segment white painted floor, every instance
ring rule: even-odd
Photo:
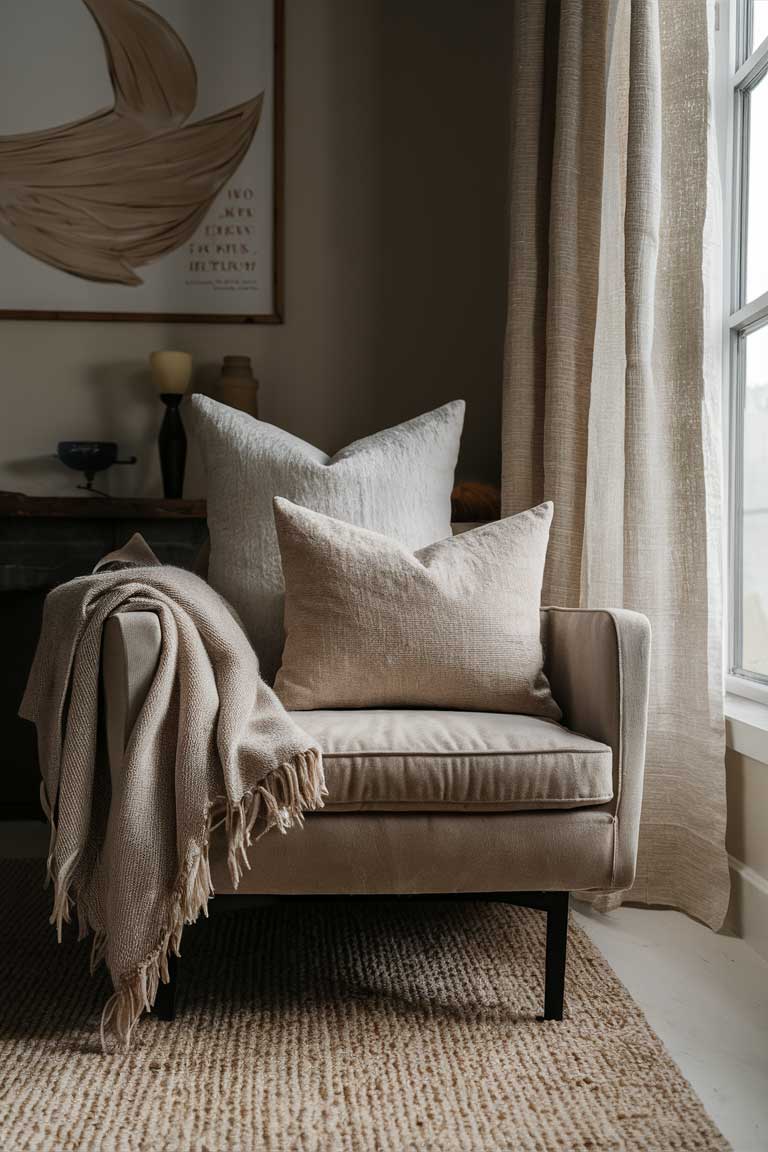
[[[737,937],[714,933],[679,912],[626,907],[607,914],[597,914],[581,903],[575,907],[574,918],[593,940],[641,1008],[735,1152],[768,1152],[768,963]],[[6,824],[0,827],[0,857],[44,855],[48,844],[45,825]]]
[[[606,958],[638,1004],[735,1152],[766,1152],[768,1148],[768,963],[738,938],[714,933],[677,911],[625,908],[606,914],[596,913],[579,903],[573,916]]]

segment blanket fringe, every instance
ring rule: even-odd
[[[52,881],[53,858],[55,849],[57,834],[57,828],[53,808],[49,800],[44,780],[41,779],[39,787],[39,795],[41,806],[50,825],[49,842],[46,865],[46,872],[45,887]]]
[[[108,1037],[112,1037],[123,1050],[128,1050],[134,1027],[143,1013],[152,1010],[160,981],[169,982],[168,952],[179,955],[184,925],[195,923],[200,914],[207,915],[207,902],[213,894],[209,862],[209,843],[211,832],[223,823],[226,830],[228,867],[233,886],[237,890],[244,868],[250,867],[246,852],[254,841],[253,829],[258,825],[256,840],[275,827],[282,833],[304,822],[304,812],[322,808],[326,793],[321,752],[311,748],[278,767],[238,802],[217,802],[209,810],[199,844],[193,844],[176,884],[169,918],[157,947],[136,969],[121,978],[119,987],[106,1003],[102,1013],[100,1034],[103,1051],[109,1051]],[[93,969],[105,955],[107,941],[103,931],[94,936],[91,961]],[[68,908],[68,894],[58,891],[58,879],[54,906]]]

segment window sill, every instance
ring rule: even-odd
[[[768,765],[768,705],[743,697],[728,692],[725,697],[726,739],[727,747],[741,754]]]

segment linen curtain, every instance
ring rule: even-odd
[[[507,516],[550,498],[555,506],[543,604],[632,608],[647,614],[653,627],[652,683],[643,810],[636,882],[624,898],[679,907],[714,927],[721,925],[728,904],[729,878],[726,853],[720,585],[719,334],[718,288],[720,208],[709,84],[710,34],[705,0],[520,0],[514,6],[511,174],[511,244],[503,410],[503,512]],[[622,897],[605,896],[596,903],[613,907]]]

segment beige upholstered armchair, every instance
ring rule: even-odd
[[[547,674],[563,715],[563,724],[524,715],[408,709],[300,712],[297,721],[323,747],[328,795],[324,810],[308,816],[303,830],[270,834],[254,844],[238,896],[311,897],[430,896],[493,899],[539,907],[548,914],[544,1019],[562,1019],[569,892],[625,890],[633,882],[642,793],[651,630],[645,617],[628,611],[549,609],[542,612]],[[161,648],[160,624],[152,612],[128,612],[108,620],[103,656],[108,753],[113,784],[120,778],[125,741],[141,709]],[[211,859],[215,892],[233,900],[225,855],[212,848]],[[174,978],[158,998],[158,1013],[166,1019],[173,1015]]]

